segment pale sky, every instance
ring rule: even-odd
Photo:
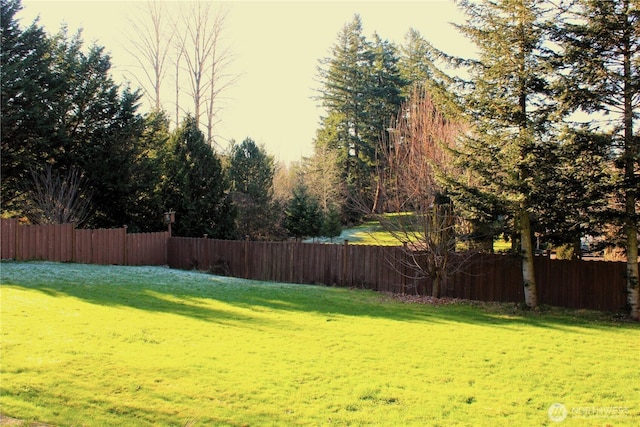
[[[234,57],[231,72],[240,75],[239,81],[225,92],[225,105],[220,117],[222,121],[215,132],[220,145],[226,148],[229,139],[239,142],[248,137],[265,146],[270,154],[285,162],[295,161],[312,153],[312,143],[323,111],[314,98],[320,85],[317,81],[318,60],[328,56],[340,30],[357,12],[361,16],[364,33],[369,40],[375,31],[383,38],[401,45],[409,28],[416,28],[425,39],[449,54],[468,57],[472,50],[468,41],[451,26],[449,22],[462,22],[461,14],[453,2],[445,0],[425,0],[421,1],[231,1],[215,3],[228,11],[223,36]],[[139,85],[131,76],[135,70],[132,59],[126,51],[128,27],[143,5],[138,1],[92,0],[76,1],[42,0],[22,0],[23,10],[18,16],[25,27],[39,14],[41,23],[49,33],[56,33],[64,21],[72,35],[79,28],[83,28],[83,37],[87,46],[93,41],[105,47],[112,57],[112,73],[116,83],[130,81],[133,88]],[[165,109],[172,113],[174,107],[168,102]],[[166,6],[176,6],[175,0]],[[166,85],[173,86],[168,78]],[[144,103],[141,112],[147,111]]]

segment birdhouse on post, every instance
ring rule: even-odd
[[[168,229],[169,237],[171,237],[171,226],[175,221],[175,212],[170,210],[170,211],[164,213],[163,217],[163,221],[166,226],[167,224]]]

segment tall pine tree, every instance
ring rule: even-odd
[[[1,94],[0,101],[0,122],[1,130],[0,135],[2,166],[0,170],[0,183],[3,212],[19,212],[21,201],[21,185],[29,179],[30,171],[46,161],[50,156],[50,144],[48,139],[57,119],[51,112],[51,91],[45,91],[46,86],[51,88],[52,75],[51,68],[50,42],[42,27],[35,22],[23,30],[16,16],[21,8],[20,0],[1,0],[0,32],[1,40],[0,60],[2,65],[0,69]]]
[[[460,2],[467,15],[467,23],[458,27],[478,47],[479,59],[469,63],[471,89],[465,98],[465,110],[474,129],[465,140],[460,152],[463,167],[474,172],[474,181],[458,182],[458,188],[465,188],[465,184],[472,182],[474,186],[466,186],[466,191],[458,194],[458,203],[486,218],[495,218],[500,212],[509,215],[518,234],[522,259],[523,286],[526,306],[535,308],[538,304],[534,265],[532,218],[536,211],[535,200],[532,196],[544,183],[540,181],[539,168],[549,167],[549,107],[547,73],[548,62],[544,50],[544,34],[541,23],[544,13],[538,0],[505,0],[474,2],[465,0]]]
[[[455,94],[451,89],[454,79],[441,70],[441,65],[448,65],[456,61],[443,52],[437,49],[429,42],[415,29],[410,29],[406,35],[404,43],[400,48],[400,56],[398,65],[401,76],[407,84],[403,91],[403,97],[408,98],[416,89],[418,93],[429,93],[429,97],[437,104],[439,110],[448,116],[453,116],[459,113],[453,98]]]
[[[175,130],[169,141],[164,158],[164,179],[162,185],[163,202],[165,210],[172,210],[176,212],[176,222],[173,229],[178,236],[201,237],[205,234],[215,238],[232,238],[234,234],[234,225],[235,211],[232,206],[229,194],[229,186],[223,172],[221,162],[206,142],[204,136],[193,117],[187,117],[179,128]]]
[[[556,40],[561,46],[567,72],[563,73],[563,104],[571,111],[579,110],[592,114],[590,139],[595,140],[604,138],[608,145],[617,180],[613,197],[614,220],[622,229],[626,240],[627,266],[626,276],[627,280],[628,303],[632,317],[640,320],[640,288],[638,268],[638,242],[640,182],[640,139],[637,126],[640,104],[640,0],[578,0],[569,10],[565,20],[556,33]]]
[[[375,35],[373,44],[364,37],[360,16],[356,15],[352,21],[344,26],[331,50],[331,56],[320,61],[319,76],[323,84],[319,97],[328,114],[323,120],[323,126],[331,127],[323,136],[331,140],[316,141],[340,151],[338,158],[341,163],[341,177],[346,189],[343,211],[347,220],[357,221],[363,213],[377,205],[376,193],[377,186],[375,173],[377,158],[376,148],[380,137],[402,101],[401,94],[404,83],[397,65],[399,59],[394,45]]]
[[[237,227],[239,235],[255,240],[263,240],[272,238],[277,221],[277,216],[273,202],[273,180],[275,172],[274,158],[268,155],[264,147],[260,147],[251,138],[247,138],[240,144],[234,144],[231,149],[229,170],[228,170],[234,204],[238,208]]]

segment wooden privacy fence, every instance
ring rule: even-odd
[[[174,237],[169,239],[168,262],[171,268],[196,269],[248,279],[363,288],[386,292],[401,292],[427,295],[431,294],[431,280],[404,267],[402,248],[377,246],[314,244],[289,242],[253,242]],[[619,262],[551,260],[545,257],[536,257],[535,264],[539,303],[547,305],[622,312],[626,302],[625,264]],[[513,255],[475,255],[466,262],[460,270],[448,278],[443,288],[443,294],[448,297],[486,301],[523,302],[521,260]]]
[[[177,237],[170,239],[168,251],[169,266],[174,268],[207,270],[216,273],[256,280],[311,284],[319,284],[369,288],[374,290],[394,292],[399,291],[397,277],[393,264],[380,261],[385,254],[400,253],[399,249],[369,246],[294,243],[290,242],[268,242],[234,241]]]
[[[173,268],[202,270],[220,274],[256,280],[364,288],[385,292],[430,295],[432,283],[429,279],[405,267],[403,262],[405,255],[402,248],[377,246],[316,244],[290,242],[259,242],[170,237],[168,232],[148,233],[127,233],[126,228],[89,230],[75,229],[72,224],[21,226],[15,219],[1,219],[0,224],[0,258],[6,259],[129,265],[168,265]],[[625,263],[619,262],[551,260],[545,257],[536,257],[535,264],[539,303],[549,305],[610,311],[623,311],[626,303]],[[463,268],[448,278],[442,288],[445,297],[485,301],[523,302],[521,263],[518,257],[502,255],[476,255],[465,263]]]
[[[44,260],[60,262],[72,262],[94,264],[147,265],[167,265],[167,248],[168,232],[146,233],[127,233],[127,228],[107,229],[75,229],[72,224],[30,225],[19,225],[16,219],[0,219],[0,258],[5,259],[28,260]]]

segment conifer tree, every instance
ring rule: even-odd
[[[158,221],[159,215],[164,212],[160,190],[163,172],[162,165],[162,155],[169,138],[170,119],[164,111],[154,110],[144,116],[143,130],[136,141],[136,150],[134,154],[133,165],[129,179],[131,183],[131,190],[126,201],[126,209],[128,220],[127,224],[130,231],[134,232],[139,231],[143,232],[160,230],[166,227]]]
[[[310,196],[307,187],[303,184],[299,184],[293,191],[293,196],[288,203],[285,209],[285,214],[284,225],[290,236],[294,237],[298,239],[305,237],[316,237],[321,234],[322,220],[322,214],[317,201],[314,197]]]
[[[2,190],[3,209],[19,216],[22,199],[27,196],[21,189],[31,173],[42,176],[49,164],[53,176],[69,176],[73,170],[82,177],[83,186],[92,196],[87,221],[88,226],[106,227],[128,225],[132,230],[153,228],[160,211],[150,204],[153,197],[146,197],[155,191],[159,176],[153,169],[155,159],[147,155],[153,143],[144,137],[145,120],[137,111],[140,94],[127,88],[123,89],[114,83],[110,75],[111,60],[103,47],[94,44],[85,50],[81,32],[69,35],[64,25],[57,34],[50,36],[35,22],[25,29],[21,28],[15,16],[20,7],[20,1],[2,0],[1,7],[2,50],[1,55],[2,106],[0,139],[2,163],[0,182]]]
[[[260,240],[272,237],[272,231],[275,226],[277,218],[273,202],[273,180],[275,172],[274,158],[268,155],[263,147],[258,146],[251,138],[246,138],[240,145],[234,144],[231,149],[229,170],[229,174],[233,200],[238,210],[237,223],[237,229],[239,234],[254,240]]]
[[[454,59],[437,49],[429,42],[415,29],[410,29],[406,35],[404,43],[400,48],[400,56],[398,64],[400,75],[407,85],[403,89],[403,97],[407,98],[415,91],[428,93],[441,111],[448,116],[458,115],[458,110],[453,99],[455,94],[451,89],[454,79],[440,69],[441,65],[453,63]]]
[[[0,63],[0,76],[2,95],[0,99],[0,135],[2,166],[0,170],[0,185],[3,211],[19,210],[22,183],[29,181],[31,171],[49,157],[50,145],[46,135],[50,135],[57,118],[50,113],[50,99],[47,92],[43,90],[44,85],[52,85],[50,43],[43,28],[35,22],[25,29],[21,27],[16,15],[22,8],[20,0],[2,0],[0,22]]]
[[[188,116],[181,126],[173,132],[168,144],[167,151],[164,156],[164,180],[162,184],[162,190],[164,209],[176,211],[176,222],[173,228],[176,235],[191,237],[201,237],[205,234],[215,238],[231,238],[234,234],[234,223],[235,211],[232,206],[229,194],[229,186],[222,169],[221,162],[205,141],[205,137],[199,129],[194,118]]]
[[[394,45],[376,35],[373,44],[364,37],[360,16],[356,15],[352,21],[344,26],[331,50],[331,56],[320,61],[319,76],[323,85],[319,97],[328,114],[323,120],[323,125],[332,128],[323,135],[332,139],[323,143],[340,151],[338,158],[341,163],[341,176],[346,192],[343,210],[348,220],[357,221],[364,212],[373,208],[377,203],[375,173],[377,158],[376,150],[378,141],[401,102],[401,93],[404,82],[400,75],[397,63],[399,59]]]
[[[322,223],[321,235],[325,237],[329,237],[332,241],[334,237],[339,236],[342,232],[342,226],[340,218],[340,213],[333,205],[325,212]]]
[[[555,41],[562,47],[562,61],[566,69],[562,74],[562,100],[565,108],[571,111],[579,110],[591,114],[591,126],[583,130],[591,133],[588,138],[595,140],[604,138],[608,145],[616,180],[613,199],[615,208],[613,218],[615,224],[621,226],[626,240],[628,305],[633,318],[640,319],[640,288],[638,268],[638,236],[640,199],[640,138],[637,125],[640,105],[640,2],[636,0],[581,0],[573,3],[566,13],[564,22],[557,28]]]
[[[477,47],[479,52],[478,61],[468,61],[471,89],[465,98],[465,110],[473,129],[460,149],[461,167],[474,172],[473,186],[459,180],[456,187],[466,189],[458,193],[457,202],[482,217],[495,217],[498,212],[510,215],[519,238],[522,261],[523,286],[526,305],[533,308],[538,305],[534,266],[532,218],[536,208],[532,195],[545,183],[539,182],[539,169],[548,163],[550,103],[548,97],[547,67],[548,63],[544,49],[544,34],[541,23],[544,13],[538,0],[506,0],[475,2],[465,0],[460,2],[467,15],[467,23],[458,27]]]

